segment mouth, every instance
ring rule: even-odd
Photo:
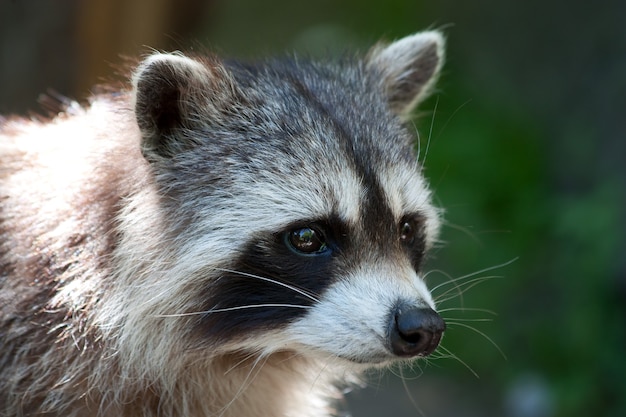
[[[340,358],[354,364],[368,366],[384,366],[392,363],[398,360],[398,358],[391,355],[379,354],[369,356],[337,356]]]

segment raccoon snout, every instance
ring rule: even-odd
[[[388,337],[390,349],[395,355],[403,357],[426,356],[432,353],[438,346],[446,327],[445,323],[441,317],[433,310],[429,308],[418,308],[410,305],[402,304],[395,308],[392,314]]]

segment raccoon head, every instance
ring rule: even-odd
[[[372,48],[364,58],[322,63],[284,59],[251,64],[160,53],[145,59],[133,76],[133,94],[136,118],[142,134],[142,151],[151,166],[171,240],[177,243],[167,280],[179,288],[167,294],[160,290],[149,299],[163,301],[158,312],[163,318],[179,318],[190,344],[210,347],[207,352],[221,350],[290,351],[321,357],[338,357],[354,363],[374,364],[429,354],[437,347],[445,328],[421,275],[422,261],[438,235],[439,211],[434,207],[415,152],[414,138],[406,123],[415,106],[429,93],[442,65],[443,38],[438,32],[425,32]],[[178,303],[164,301],[176,296]]]

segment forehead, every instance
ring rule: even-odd
[[[296,221],[313,220],[331,216],[338,217],[349,223],[395,221],[407,212],[418,213],[429,203],[429,194],[420,174],[413,146],[413,137],[390,111],[381,93],[372,87],[373,83],[358,67],[345,68],[284,65],[274,65],[270,70],[256,69],[241,76],[256,104],[253,110],[254,123],[247,125],[245,143],[239,143],[233,175],[241,186],[240,193],[250,197],[243,205],[252,204],[260,219],[277,221],[273,228]]]
[[[393,160],[388,156],[377,158],[347,152],[339,147],[333,146],[315,151],[310,148],[281,155],[274,154],[265,156],[272,159],[272,166],[268,167],[260,160],[253,164],[251,175],[246,175],[243,184],[256,210],[266,211],[266,215],[275,219],[278,225],[300,221],[310,221],[331,217],[338,218],[350,224],[395,222],[407,213],[420,213],[429,207],[430,195],[416,161],[408,162],[407,158]]]

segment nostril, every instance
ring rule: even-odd
[[[405,341],[409,343],[418,343],[426,337],[428,337],[428,333],[420,327],[414,327],[410,321],[411,320],[407,320],[406,315],[401,316],[396,316],[396,326],[400,337]]]
[[[435,311],[429,308],[419,308],[412,306],[402,305],[396,308],[391,321],[389,331],[389,343],[391,351],[396,355],[405,357],[420,356],[426,356],[432,353],[438,345],[445,329],[445,323]]]

